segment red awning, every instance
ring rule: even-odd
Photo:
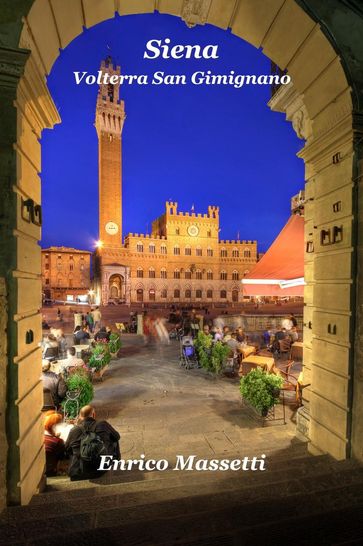
[[[297,215],[292,215],[267,252],[244,279],[249,280],[256,279],[256,284],[243,284],[243,294],[247,296],[303,296],[304,287],[301,283],[296,286],[289,286],[282,288],[284,281],[290,281],[293,285],[295,279],[302,279],[304,276],[304,217]]]

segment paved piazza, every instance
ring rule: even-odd
[[[294,436],[294,412],[287,408],[287,425],[278,420],[265,427],[242,407],[238,379],[216,378],[199,369],[185,370],[179,366],[179,345],[176,340],[168,346],[162,345],[144,346],[139,336],[124,335],[121,359],[113,360],[104,377],[104,381],[95,384],[95,394],[94,403],[98,418],[106,418],[121,434],[121,451],[123,459],[139,458],[140,454],[145,454],[146,458],[164,458],[171,462],[175,461],[176,454],[187,456],[191,454],[206,458],[221,456],[256,455],[274,453],[289,447]]]

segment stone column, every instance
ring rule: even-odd
[[[137,335],[142,335],[144,334],[143,325],[143,316],[142,314],[138,314],[137,317]]]

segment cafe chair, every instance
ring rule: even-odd
[[[58,359],[59,355],[59,351],[58,347],[48,347],[45,352],[43,358],[43,359],[51,361]]]

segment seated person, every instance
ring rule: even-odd
[[[50,333],[43,341],[42,345],[43,349],[43,358],[46,354],[48,349],[52,348],[53,349],[58,349],[58,342],[56,338],[53,334]]]
[[[53,476],[57,475],[59,461],[65,458],[65,446],[64,442],[54,430],[55,426],[62,421],[62,415],[55,412],[48,414],[45,419],[44,426],[44,442],[46,457],[46,476]]]
[[[290,337],[292,342],[293,343],[297,341],[298,341],[299,337],[297,330],[298,329],[294,326],[293,326],[290,331],[289,334]]]
[[[78,424],[72,428],[69,434],[65,445],[66,453],[70,455],[70,459],[69,474],[71,481],[95,478],[106,472],[97,470],[100,460],[100,454],[105,455],[111,455],[117,459],[121,458],[119,445],[120,435],[107,421],[96,421],[96,416],[94,408],[88,404],[81,409]],[[94,432],[102,442],[100,446],[102,452],[94,453],[95,457],[93,462],[82,459],[80,451],[82,442],[84,447],[85,438],[87,437],[87,432]]]
[[[94,339],[97,341],[109,341],[110,337],[110,332],[107,331],[105,326],[102,326],[99,331],[95,334]]]
[[[291,336],[287,335],[281,340],[279,340],[279,348],[281,353],[287,353],[290,351],[292,342],[290,337]]]
[[[223,329],[223,342],[225,342],[226,343],[230,338],[231,340],[231,335],[230,330],[228,326],[224,326]]]
[[[75,330],[74,335],[75,344],[78,345],[83,344],[86,340],[90,339],[90,335],[86,326],[81,327],[77,326]]]
[[[84,360],[76,356],[76,351],[75,347],[69,347],[67,351],[67,358],[61,363],[63,364],[65,368],[73,367],[84,366]]]
[[[233,332],[228,340],[227,339],[226,345],[228,345],[234,352],[238,351],[241,347],[241,346],[237,339],[237,334],[234,332]]]
[[[46,389],[49,391],[55,407],[58,408],[60,404],[65,397],[67,389],[66,385],[63,378],[59,375],[51,371],[50,370],[51,364],[48,360],[43,360],[42,369],[42,374],[41,378],[43,381],[43,390]]]
[[[236,333],[236,338],[239,343],[246,343],[246,337],[243,331],[242,327],[238,327]]]

